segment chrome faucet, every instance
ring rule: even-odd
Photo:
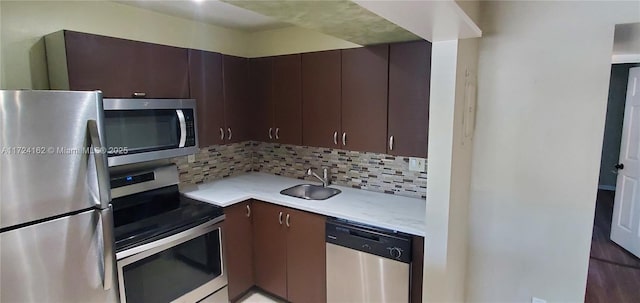
[[[328,172],[327,168],[324,168],[323,171],[323,177],[318,176],[317,174],[313,172],[311,168],[310,167],[307,171],[307,175],[316,177],[318,179],[322,182],[323,186],[323,187],[327,187],[329,185]]]

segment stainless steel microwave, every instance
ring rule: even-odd
[[[198,147],[196,115],[196,102],[192,99],[113,99],[103,98],[105,136],[107,148],[108,163],[110,167],[192,154],[196,153]]]

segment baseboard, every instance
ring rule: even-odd
[[[615,191],[616,189],[617,188],[613,185],[600,185],[599,184],[598,189],[602,190]]]

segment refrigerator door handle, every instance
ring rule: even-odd
[[[103,209],[108,208],[111,198],[107,161],[107,151],[102,145],[98,129],[97,120],[88,120],[88,129],[93,149],[90,151],[93,153],[95,161],[97,175],[99,198],[99,207]]]
[[[110,290],[113,286],[115,266],[114,237],[113,239],[113,212],[112,205],[109,204],[108,208],[100,210],[99,209],[102,229],[103,249],[103,286],[104,290]]]

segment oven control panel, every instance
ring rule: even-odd
[[[118,177],[111,178],[111,189],[130,185],[145,182],[151,181],[155,180],[155,175],[153,171],[149,172],[137,174],[126,175]]]

